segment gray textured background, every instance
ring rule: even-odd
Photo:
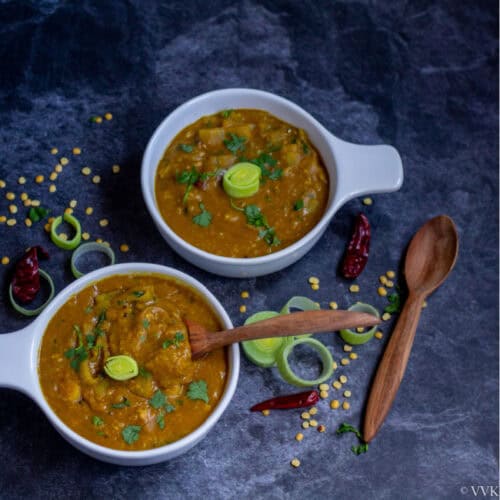
[[[445,212],[455,219],[461,238],[460,258],[448,282],[432,296],[422,316],[409,366],[392,412],[367,454],[357,457],[350,452],[353,436],[338,438],[333,431],[344,420],[359,426],[366,392],[391,325],[382,343],[375,340],[357,350],[360,358],[345,369],[353,395],[350,412],[332,412],[323,401],[317,419],[328,427],[324,435],[311,430],[300,445],[292,439],[300,426],[300,411],[274,412],[267,418],[247,412],[251,405],[269,396],[294,391],[271,370],[258,369],[244,359],[236,397],[214,430],[193,451],[171,462],[134,470],[103,464],[84,456],[62,440],[30,399],[9,390],[0,390],[0,498],[8,498],[448,498],[474,498],[473,485],[498,485],[498,6],[495,1],[291,1],[50,2],[0,2],[0,176],[19,194],[16,180],[22,173],[30,179],[25,189],[58,214],[72,198],[79,199],[77,214],[94,237],[101,236],[115,246],[127,241],[131,252],[117,255],[121,262],[137,260],[171,265],[198,277],[217,295],[236,324],[242,323],[240,290],[249,289],[248,314],[261,309],[278,309],[290,295],[306,294],[326,305],[334,298],[345,308],[354,300],[336,271],[356,213],[364,209],[373,225],[371,260],[359,280],[361,292],[357,298],[383,307],[386,302],[376,295],[377,275],[397,266],[412,234],[429,217]],[[391,143],[399,149],[404,162],[405,182],[399,193],[374,196],[374,206],[366,208],[354,199],[339,211],[320,242],[306,257],[288,269],[263,278],[242,281],[215,277],[192,267],[166,247],[147,214],[139,190],[140,159],[148,139],[162,118],[184,101],[207,90],[238,86],[260,88],[287,97],[306,109],[339,138],[360,143]],[[54,248],[40,226],[30,229],[19,223],[14,229],[0,224],[0,254],[16,259],[27,246],[40,242],[51,251],[51,260],[43,266],[54,276],[58,291],[71,281],[67,253]],[[57,181],[58,191],[54,195],[32,184],[35,173],[49,174],[56,160],[48,151],[54,146],[72,161]],[[6,285],[11,266],[0,266],[0,323],[3,333],[23,327],[28,321],[14,314],[6,301]],[[103,177],[97,187],[77,172],[86,164]],[[338,360],[343,343],[331,334],[321,337]],[[111,111],[115,119],[97,126],[88,122],[89,116]],[[306,281],[311,274],[322,278],[321,290],[313,293]],[[6,213],[8,203],[0,190],[0,214]],[[288,463],[296,455],[303,461],[296,471]],[[87,204],[96,207],[92,218],[82,214]],[[70,156],[74,145],[84,149],[80,158]],[[110,165],[121,164],[121,175],[111,175]],[[97,221],[106,216],[110,227],[100,228]]]

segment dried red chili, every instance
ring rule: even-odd
[[[361,213],[356,217],[354,231],[345,254],[341,267],[341,272],[344,277],[350,279],[355,278],[361,274],[367,262],[368,258],[371,233],[369,221],[365,215]]]
[[[275,397],[257,404],[250,408],[251,411],[261,411],[271,409],[287,409],[311,406],[319,401],[319,393],[315,390],[307,391],[290,395]]]
[[[40,246],[34,246],[27,251],[21,259],[17,262],[12,281],[12,292],[15,299],[22,303],[29,303],[34,299],[40,288],[40,282],[38,258],[45,259],[49,258],[47,251]]]

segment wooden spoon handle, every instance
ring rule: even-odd
[[[389,341],[377,370],[370,392],[366,409],[363,432],[363,439],[368,443],[373,439],[382,425],[390,409],[395,398],[405,371],[413,343],[422,308],[424,297],[420,294],[410,294],[405,304]]]
[[[247,340],[294,335],[298,335],[305,332],[317,333],[322,332],[332,332],[344,328],[365,327],[380,324],[380,319],[370,314],[339,310],[313,311],[295,312],[290,314],[278,316],[251,324],[219,332],[206,332],[203,344],[195,339],[193,323],[186,320],[190,331],[190,340],[193,358],[204,353],[223,346]]]

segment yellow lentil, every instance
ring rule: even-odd
[[[86,176],[90,175],[91,171],[91,170],[88,166],[81,168],[81,173]]]
[[[359,292],[360,288],[359,285],[355,284],[351,284],[349,288],[350,292],[355,293]]]
[[[73,209],[69,207],[65,209],[64,212],[65,214],[72,215],[73,213]]]
[[[83,232],[82,235],[82,239],[84,240],[88,240],[90,238],[90,234],[87,232]]]
[[[49,217],[48,219],[48,223],[52,224],[55,219],[55,217]]]
[[[320,287],[319,284],[311,284],[311,289],[317,291],[315,290],[319,290]]]
[[[74,199],[69,202],[69,206],[72,208],[75,208],[77,205],[77,200]]]
[[[374,335],[378,340],[379,338],[379,340],[383,338],[383,332],[379,331],[377,331]]]
[[[264,409],[266,410],[262,410],[262,414],[265,416],[268,416],[270,414],[270,410],[268,409]]]
[[[112,166],[112,171],[114,174],[118,174],[120,171],[120,166],[116,164]]]
[[[329,385],[325,383],[323,383],[319,385],[319,390],[322,391],[327,390],[329,389]]]
[[[22,185],[26,183],[26,178],[24,176],[20,176],[18,179],[18,184]]]
[[[364,330],[364,327],[357,327],[356,330],[359,334],[360,333],[364,332],[365,328]]]
[[[348,365],[350,362],[351,361],[347,358],[342,358],[340,362],[344,366]]]
[[[88,215],[91,215],[93,213],[93,209],[92,207],[88,207],[85,209],[85,213]]]
[[[242,291],[240,295],[242,299],[243,298],[245,299],[249,297],[249,292],[247,291]]]
[[[336,370],[338,367],[337,363],[334,361],[333,360],[332,366],[333,370]]]
[[[310,407],[309,413],[310,415],[314,415],[317,414],[318,410],[316,407],[312,407],[311,409]]]
[[[308,278],[308,282],[311,284],[319,284],[320,281],[319,278],[315,277],[316,276],[312,276]]]
[[[322,433],[326,431],[326,427],[324,425],[320,424],[317,428],[318,432],[321,432]]]
[[[332,387],[334,387],[336,389],[340,389],[341,387],[341,383],[339,381],[335,381],[332,383]]]
[[[47,222],[44,226],[44,230],[47,232],[50,232],[51,230],[51,223]],[[83,238],[83,235],[82,236]]]
[[[0,188],[5,188],[6,186],[6,182],[2,180],[0,180]]]
[[[65,157],[62,157],[60,160],[60,164],[64,166],[68,164],[69,163],[69,159]]]
[[[245,313],[247,309],[246,306],[247,305],[241,305],[239,308],[240,313]]]
[[[40,206],[40,200],[35,199],[33,200],[25,200],[30,202],[30,205],[35,206],[35,207]]]
[[[386,273],[387,277],[392,279],[393,278],[395,277],[396,273],[394,271],[390,270],[389,269]]]
[[[303,433],[300,433],[300,432],[296,434],[295,439],[295,440],[300,442],[301,441],[302,441],[304,437]]]
[[[394,286],[394,282],[391,280],[387,280],[386,285],[388,288],[392,288]]]
[[[341,375],[339,378],[340,382],[343,384],[345,384],[348,380],[347,376],[345,375]]]
[[[58,153],[58,149],[56,148],[52,148],[50,151],[50,152],[52,155],[56,155]]]
[[[350,407],[350,403],[346,401],[345,400],[342,404],[342,408],[345,410],[348,410]]]
[[[386,321],[390,319],[391,318],[391,314],[387,312],[384,312],[382,316],[382,320]]]
[[[63,240],[67,240],[68,239],[68,235],[66,233],[62,232],[58,234],[59,238]]]
[[[95,184],[99,184],[101,180],[101,177],[99,175],[95,175],[94,177],[93,175],[92,182]]]
[[[353,352],[352,351],[349,355],[350,359],[354,360],[358,359],[358,357],[357,353]]]
[[[28,227],[31,227],[32,225],[32,220],[28,218],[26,218],[24,222],[26,223],[24,224]]]
[[[385,285],[386,284],[388,280],[386,276],[385,275],[381,275],[380,277],[379,275],[379,282],[383,285]]]
[[[303,423],[302,421],[302,428],[306,429],[309,428],[309,423],[308,421],[304,421]]]
[[[113,116],[111,113],[108,112],[104,114],[104,118],[107,120],[112,120]]]
[[[97,238],[96,241],[98,243],[103,243],[103,239],[101,238]]]
[[[329,394],[328,390],[324,390],[320,391],[320,397],[321,399],[325,399],[328,398]]]
[[[49,192],[52,193],[56,192],[57,188],[55,184],[51,184],[49,187]]]
[[[119,248],[120,248],[120,251],[124,253],[129,251],[129,246],[126,244],[121,244]]]
[[[369,206],[373,204],[373,200],[369,197],[365,197],[362,202],[365,206]]]
[[[61,173],[63,170],[63,166],[61,164],[57,164],[56,166],[55,164],[54,171],[57,173]]]
[[[102,121],[102,117],[98,116],[97,116],[95,117],[94,117],[93,121],[96,123],[102,123],[103,119]]]
[[[109,222],[107,219],[102,219],[99,221],[99,225],[102,227],[104,227],[108,226]]]
[[[1,260],[1,262],[4,266],[5,265],[9,264],[10,260],[11,259],[7,256],[3,256]]]
[[[427,306],[427,301],[424,300],[423,305],[422,303],[422,308],[426,308]]]
[[[27,193],[23,192],[22,194],[21,192],[20,199],[23,201],[27,200],[29,197]]]
[[[49,176],[49,178],[51,181],[55,181],[57,179],[58,175],[56,172],[52,172]]]
[[[352,346],[348,344],[344,344],[343,348],[344,352],[351,352],[352,350]]]
[[[386,288],[385,288],[381,286],[381,287],[378,288],[377,293],[381,296],[385,296],[387,295],[387,291]]]
[[[308,412],[302,412],[301,417],[302,419],[306,420],[310,418],[310,413]]]
[[[316,420],[313,419],[309,421],[310,426],[313,427],[317,427],[318,423]]]
[[[7,217],[3,215],[1,215],[0,218],[0,223],[5,223],[7,219]]]
[[[330,403],[331,410],[332,409],[338,409],[340,405],[340,402],[337,400],[332,400]]]
[[[297,458],[295,458],[290,461],[292,462],[290,462],[293,467],[298,468],[301,464],[300,460]]]
[[[343,395],[345,396],[343,397],[350,398],[352,394],[350,390],[346,390],[347,391],[344,391]]]
[[[12,192],[7,192],[5,196],[7,200],[13,201],[16,197],[14,193]]]
[[[8,208],[9,208],[9,212],[12,214],[16,214],[18,211],[18,209],[16,205],[11,204]]]
[[[75,155],[80,155],[81,153],[81,148],[77,147],[75,147],[72,149],[72,153]]]
[[[336,302],[332,301],[329,303],[329,307],[334,310],[338,309],[338,304]]]
[[[15,220],[17,219],[11,218],[6,221],[6,222],[8,226],[12,226],[16,225],[17,221]]]

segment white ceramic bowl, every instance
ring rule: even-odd
[[[171,459],[189,450],[201,440],[216,423],[228,405],[235,391],[238,379],[240,362],[238,344],[231,345],[227,350],[229,370],[226,386],[223,395],[214,410],[202,424],[194,431],[180,440],[164,446],[143,451],[123,451],[100,446],[80,436],[66,425],[49,406],[43,395],[38,377],[38,362],[41,340],[49,322],[56,312],[73,295],[93,282],[112,275],[139,273],[154,273],[176,278],[190,286],[203,295],[226,328],[232,328],[231,320],[218,300],[197,280],[177,270],[158,265],[141,263],[128,263],[101,268],[77,280],[60,292],[33,323],[19,331],[0,335],[0,386],[18,390],[28,395],[39,405],[57,431],[69,442],[83,452],[97,459],[114,464],[139,466],[153,464]]]
[[[350,199],[366,194],[389,192],[399,189],[404,179],[401,158],[394,148],[386,145],[372,146],[355,145],[336,138],[308,113],[292,102],[271,93],[249,89],[224,89],[207,93],[194,98],[180,106],[167,116],[155,131],[148,144],[143,157],[141,179],[143,195],[148,209],[162,236],[173,249],[191,263],[210,272],[224,276],[245,278],[268,274],[282,269],[295,262],[311,249],[321,236],[337,210]],[[201,117],[216,113],[223,109],[249,108],[264,110],[287,122],[305,130],[322,157],[330,177],[330,190],[328,204],[324,215],[315,227],[302,238],[290,246],[269,255],[253,258],[232,258],[215,255],[202,250],[186,242],[172,230],[161,216],[155,197],[155,173],[166,148],[180,131]]]

